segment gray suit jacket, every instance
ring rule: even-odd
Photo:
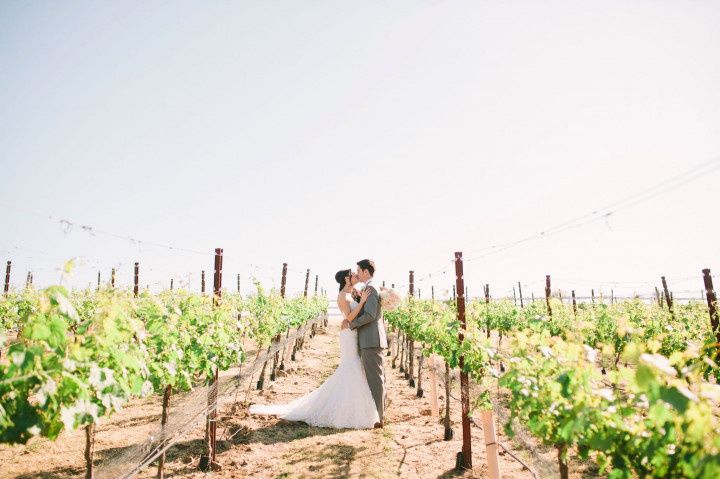
[[[368,286],[371,293],[357,317],[349,325],[350,329],[357,329],[358,335],[358,345],[360,349],[369,348],[377,348],[382,347],[380,337],[379,327],[383,320],[381,303],[378,291],[372,286]]]

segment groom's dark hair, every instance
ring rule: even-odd
[[[368,270],[371,276],[374,276],[375,268],[375,262],[369,259],[364,259],[358,262],[357,261],[357,265],[360,269],[364,270]]]

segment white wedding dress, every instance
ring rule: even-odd
[[[288,404],[268,405],[250,405],[249,414],[275,415],[283,419],[293,421],[301,421],[317,427],[364,429],[372,428],[380,419],[369,387],[367,382],[358,351],[356,330],[344,329],[339,333],[340,351],[340,363],[332,375],[320,386],[310,393]],[[350,301],[351,310],[358,307],[358,302]]]

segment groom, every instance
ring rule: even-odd
[[[383,427],[384,404],[385,394],[385,379],[383,363],[383,349],[387,347],[387,342],[382,314],[379,294],[373,283],[373,277],[375,270],[375,265],[373,261],[368,259],[363,259],[357,263],[357,275],[359,280],[365,284],[365,288],[370,290],[370,295],[356,318],[348,325],[352,329],[357,329],[361,360],[366,376],[378,413],[380,422],[375,424],[376,428]]]

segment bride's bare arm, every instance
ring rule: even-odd
[[[349,322],[347,318],[350,312],[350,308],[346,296],[343,292],[340,292],[338,296],[337,301],[338,307],[341,312],[343,316],[343,320],[341,323],[341,330],[348,329],[349,327]]]
[[[338,307],[343,315],[344,319],[347,320],[350,313],[351,313],[350,309],[345,293],[340,292],[338,296],[337,301]]]
[[[349,322],[352,322],[359,314],[363,306],[367,300],[370,295],[369,288],[363,291],[358,307],[349,313],[346,317]]]

